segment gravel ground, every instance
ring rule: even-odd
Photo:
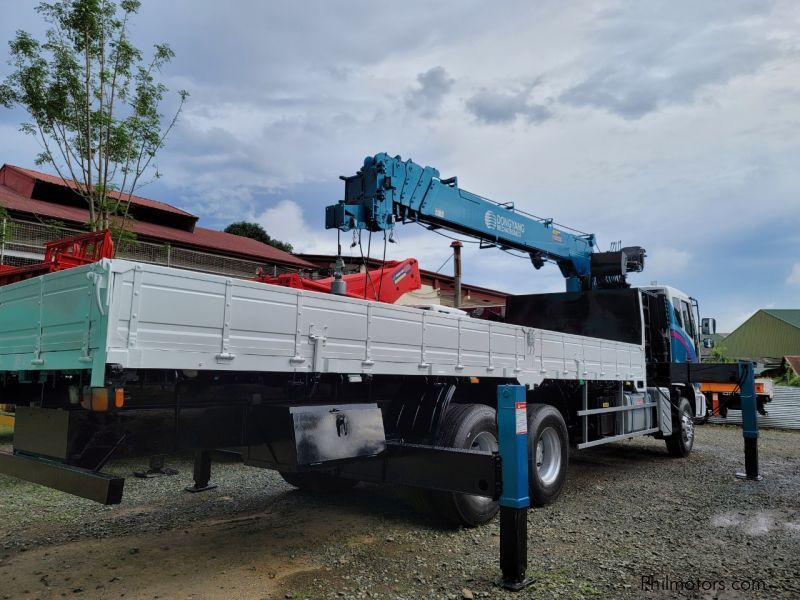
[[[741,430],[711,425],[699,428],[694,452],[688,460],[669,459],[661,441],[647,438],[573,454],[565,493],[555,505],[529,512],[529,564],[536,583],[521,594],[511,595],[492,584],[498,573],[498,522],[473,530],[450,530],[401,501],[406,491],[363,485],[343,496],[321,497],[294,490],[275,473],[244,467],[233,456],[215,455],[214,480],[220,488],[197,495],[180,492],[191,480],[191,456],[172,457],[168,465],[180,470],[177,476],[146,480],[128,477],[123,504],[110,508],[0,476],[0,598],[59,598],[65,596],[111,598],[442,598],[609,597],[800,598],[800,432],[763,431],[760,443],[762,483],[739,481],[732,475],[743,463]],[[119,461],[107,470],[127,476],[142,462]],[[652,576],[662,591],[642,591],[642,577]]]

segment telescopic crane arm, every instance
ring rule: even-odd
[[[459,188],[456,177],[442,179],[437,169],[381,153],[366,158],[362,167],[355,176],[341,177],[345,182],[345,199],[326,208],[326,228],[344,231],[365,229],[371,232],[391,230],[397,223],[418,222],[433,229],[440,228],[479,239],[483,247],[498,247],[505,250],[514,249],[528,254],[534,267],[539,270],[547,260],[557,263],[566,280],[567,292],[599,288],[628,287],[625,273],[642,271],[645,253],[641,247],[629,247],[610,252],[596,252],[595,235],[565,230],[550,219],[541,219],[515,209],[512,203],[498,203]]]

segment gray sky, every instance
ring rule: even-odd
[[[260,221],[271,234],[303,251],[334,252],[336,235],[323,229],[323,207],[340,199],[344,188],[337,176],[356,173],[365,155],[386,151],[438,168],[445,178],[456,174],[463,188],[597,235],[603,249],[613,240],[648,248],[647,268],[634,281],[669,283],[699,298],[704,315],[717,317],[722,331],[728,331],[759,307],[800,308],[800,41],[800,4],[794,1],[544,2],[405,2],[395,5],[370,2],[227,2],[146,0],[134,24],[134,36],[142,47],[167,40],[178,55],[163,74],[170,89],[185,88],[192,94],[178,127],[158,161],[164,179],[141,190],[142,195],[165,200],[201,215],[201,224],[216,228],[242,218]],[[535,272],[528,262],[497,251],[465,249],[465,280],[517,293],[561,290],[564,282],[554,266]],[[400,243],[389,247],[390,257],[417,256],[424,268],[436,269],[450,253],[448,240],[409,224],[397,232]],[[33,167],[35,142],[16,132],[22,113],[0,110],[1,161]],[[31,2],[5,2],[0,39],[10,40],[15,29],[43,30]]]

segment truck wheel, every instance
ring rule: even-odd
[[[567,427],[561,414],[556,408],[543,404],[530,404],[528,412],[529,483],[529,492],[532,505],[543,506],[554,502],[562,492],[566,479],[569,452]]]
[[[495,409],[479,404],[450,405],[445,414],[439,429],[436,442],[437,446],[480,450],[494,452],[498,450],[496,419]],[[446,492],[434,492],[432,495],[433,503],[438,513],[453,525],[462,525],[466,527],[474,527],[487,523],[495,516],[499,509],[498,503],[489,497]]]
[[[306,472],[291,472],[279,471],[279,473],[286,482],[293,486],[305,491],[320,493],[338,493],[347,491],[353,488],[358,482],[357,480],[342,478],[331,473],[310,471]]]
[[[679,458],[687,457],[690,453],[692,449],[694,440],[694,421],[692,409],[689,401],[682,396],[679,401],[677,410],[673,410],[673,432],[671,436],[665,438],[668,451],[671,456]]]

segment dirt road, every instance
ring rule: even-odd
[[[124,502],[118,507],[106,507],[0,476],[0,598],[304,598],[621,597],[799,597],[800,588],[800,432],[764,431],[760,440],[763,483],[737,481],[732,474],[742,463],[741,430],[709,425],[699,429],[695,451],[687,461],[667,458],[662,441],[643,439],[573,455],[566,492],[556,505],[529,512],[530,570],[538,582],[521,595],[512,596],[491,584],[497,573],[499,531],[496,523],[474,530],[448,530],[402,501],[403,491],[362,485],[344,496],[320,497],[295,490],[273,473],[244,467],[233,456],[217,456],[213,475],[220,488],[200,495],[180,491],[191,482],[191,460],[187,455],[169,461],[180,474],[151,480],[127,479]],[[141,462],[121,461],[108,470],[128,476]],[[642,577],[652,587],[663,591],[643,591]]]

